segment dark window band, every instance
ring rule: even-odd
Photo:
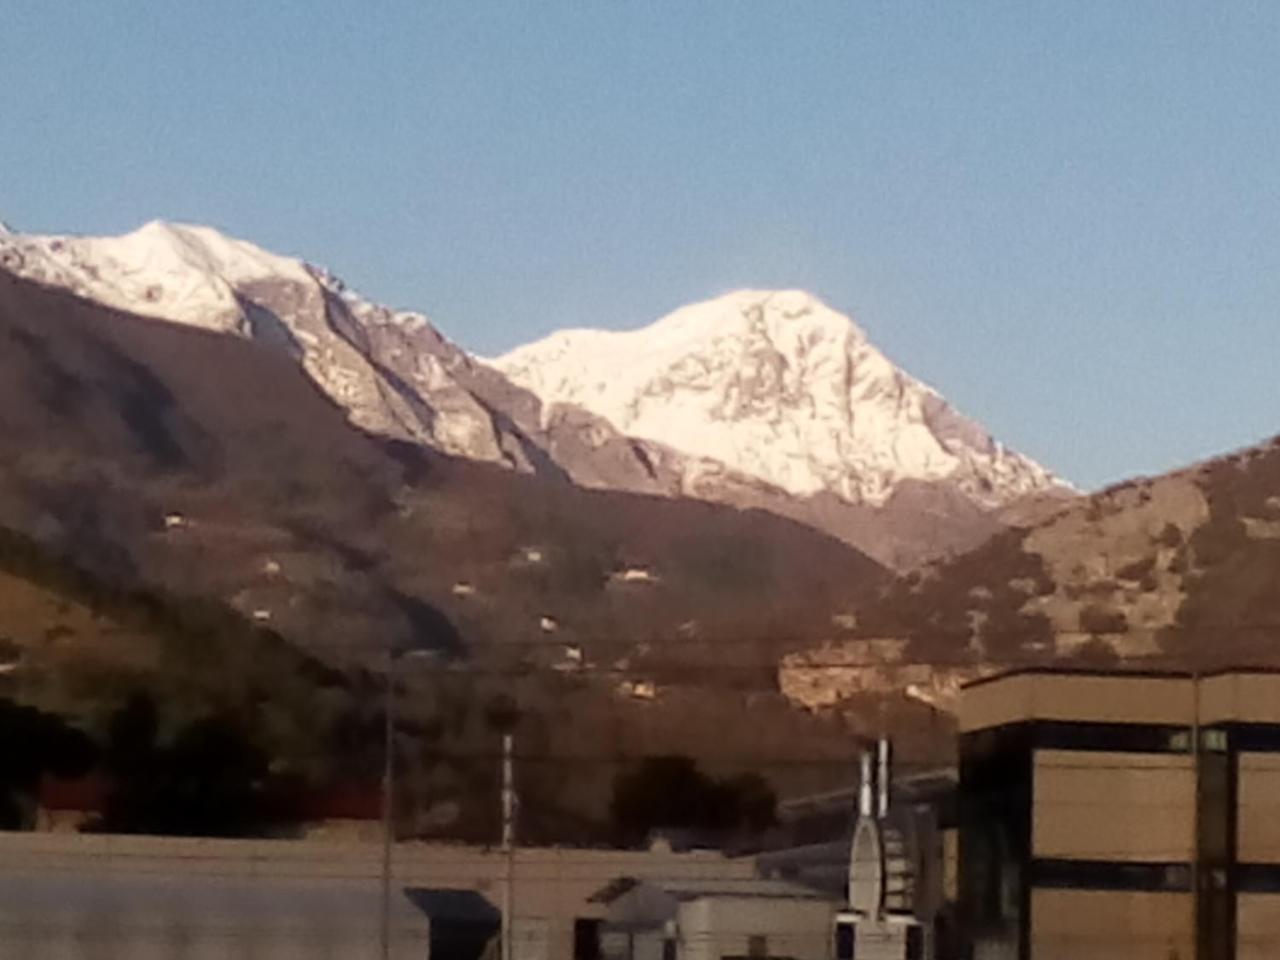
[[[1052,889],[1120,891],[1191,892],[1191,866],[1186,862],[1138,863],[1052,859],[1035,859],[1031,865],[1031,882],[1034,887]]]
[[[1099,722],[1029,720],[1007,725],[970,732],[962,737],[962,753],[975,758],[997,756],[1008,751],[1043,749],[1054,749],[1101,752],[1191,753],[1191,730],[1189,726]]]
[[[1230,745],[1233,750],[1245,752],[1280,752],[1280,725],[1268,724],[1231,723],[1222,725],[1229,737]]]
[[[1236,891],[1244,893],[1280,893],[1280,864],[1241,863],[1236,865],[1233,871]]]

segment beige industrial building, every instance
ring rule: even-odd
[[[211,840],[74,834],[0,833],[0,957],[30,960],[208,960],[252,957],[256,960],[372,960],[381,956],[381,846],[358,842]],[[754,864],[710,852],[635,851],[521,847],[513,860],[512,960],[596,960],[599,928],[607,908],[591,897],[618,875],[723,883],[753,878]],[[397,960],[472,960],[494,944],[508,863],[501,850],[460,845],[401,843],[394,848],[390,904],[390,955]]]
[[[608,908],[600,936],[604,960],[723,960],[729,958],[808,960],[831,960],[833,924],[839,901],[803,886],[782,881],[757,879],[663,880],[642,881],[628,878],[609,885],[595,897]]]
[[[1280,957],[1280,673],[1237,669],[1205,675],[1028,671],[982,680],[963,690],[960,706],[960,893],[962,922],[973,960],[1257,960]]]

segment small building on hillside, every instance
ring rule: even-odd
[[[599,932],[603,960],[724,960],[730,958],[809,960],[830,960],[833,920],[840,901],[803,886],[782,881],[731,878],[667,880],[622,878],[605,887],[593,899],[604,904],[607,911]]]

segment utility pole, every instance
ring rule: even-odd
[[[501,917],[502,960],[514,960],[513,940],[514,936],[514,871],[515,849],[515,814],[517,802],[514,782],[513,755],[514,736],[510,731],[503,733],[502,746],[502,848],[505,864]]]
[[[1197,665],[1191,673],[1192,699],[1192,722],[1190,734],[1190,748],[1192,768],[1193,814],[1192,858],[1190,867],[1195,948],[1198,954],[1202,948],[1207,955],[1211,949],[1211,935],[1207,929],[1207,910],[1202,872],[1203,840],[1206,814],[1203,793],[1203,777],[1201,753],[1200,670]]]
[[[381,871],[380,938],[381,960],[391,960],[390,911],[393,831],[394,748],[394,654],[392,645],[388,642],[385,654],[383,773],[382,782],[381,812],[383,841]]]

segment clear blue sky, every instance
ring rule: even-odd
[[[740,286],[804,286],[855,317],[890,355],[1009,441],[1085,487],[1176,465],[1280,432],[1280,2],[913,2],[661,0],[331,2],[168,2],[8,0],[0,30],[0,217],[27,231],[122,232],[155,217],[201,222],[328,265],[373,298],[426,311],[460,344],[490,355],[564,325],[637,326],[680,304]]]

